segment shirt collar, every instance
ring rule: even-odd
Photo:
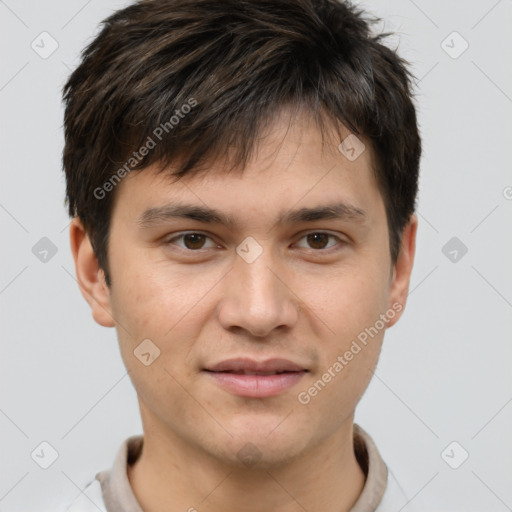
[[[117,454],[111,470],[105,470],[96,474],[96,479],[100,482],[107,512],[143,512],[131,488],[127,473],[127,466],[132,464],[139,458],[143,444],[143,435],[136,435],[128,438],[123,442]],[[372,438],[358,425],[354,423],[353,428],[354,450],[356,458],[366,476],[365,484],[359,498],[349,512],[370,512],[376,509],[384,494],[387,484],[388,470]]]

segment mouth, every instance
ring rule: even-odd
[[[243,375],[257,375],[261,376],[274,375],[278,375],[286,373],[293,373],[295,372],[287,371],[283,371],[267,372],[257,371],[259,372],[253,371],[242,370],[238,371],[232,370],[228,370],[226,371],[215,371],[212,373],[221,373]],[[204,370],[207,371],[212,371],[210,370]]]
[[[283,359],[272,359],[264,361],[258,361],[250,359],[231,359],[217,364],[203,370],[212,379],[224,390],[239,396],[251,398],[264,398],[278,395],[288,390],[299,382],[309,370],[289,360]]]

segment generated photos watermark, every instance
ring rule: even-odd
[[[160,124],[152,131],[152,135],[148,136],[143,145],[136,151],[134,151],[129,159],[100,187],[95,188],[93,194],[96,199],[100,200],[106,197],[107,193],[111,192],[120,181],[139,163],[150,153],[164,137],[168,133],[179,124],[182,119],[198,104],[197,100],[190,96],[186,103],[182,104],[180,108],[175,110],[174,114],[165,122]]]
[[[396,302],[384,313],[380,314],[379,319],[375,321],[373,325],[366,328],[357,335],[357,339],[353,340],[349,348],[333,362],[316,382],[307,389],[298,393],[297,398],[300,404],[305,405],[309,404],[314,397],[325,388],[327,384],[333,380],[354,358],[358,354],[367,346],[368,342],[376,336],[385,328],[386,324],[396,316],[403,308],[403,304]]]

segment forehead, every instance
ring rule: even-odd
[[[166,207],[168,216],[185,212],[188,207],[189,216],[214,219],[231,227],[245,214],[266,214],[271,212],[275,221],[300,221],[319,214],[309,210],[321,206],[330,209],[332,215],[337,214],[353,219],[366,217],[381,198],[374,175],[372,153],[369,144],[361,138],[356,139],[346,130],[341,130],[342,140],[334,130],[323,134],[308,116],[298,116],[291,124],[288,116],[279,116],[257,139],[251,159],[243,169],[228,169],[225,159],[220,158],[203,167],[198,171],[179,179],[174,176],[172,166],[161,171],[156,165],[131,173],[120,183],[116,192],[120,208],[124,211],[131,210],[133,219],[143,223],[157,217]]]

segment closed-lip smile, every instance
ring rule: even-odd
[[[308,370],[302,366],[287,359],[276,358],[260,361],[249,358],[234,358],[219,362],[204,369],[205,373],[211,377],[223,388],[227,391],[243,397],[254,398],[262,398],[274,396],[282,393],[296,384]]]

